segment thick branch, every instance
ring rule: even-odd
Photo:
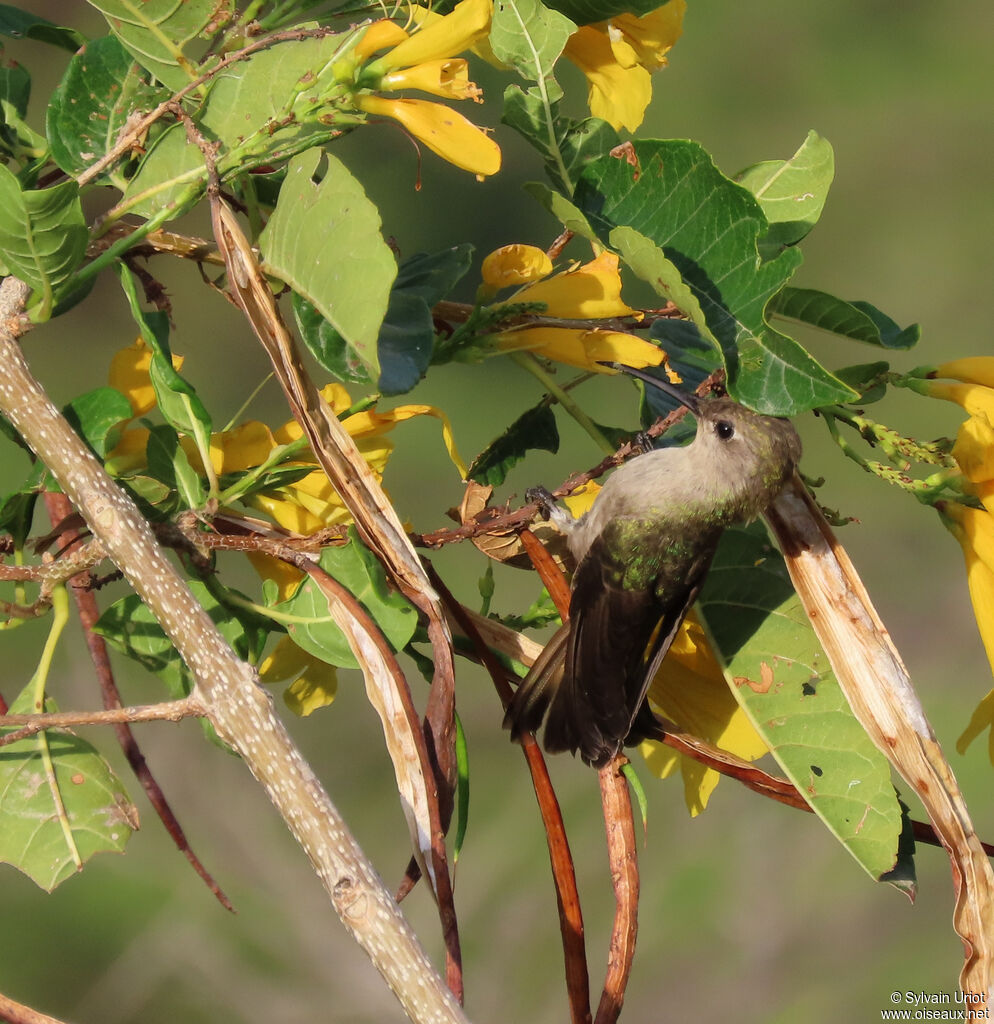
[[[29,288],[11,276],[0,285],[0,408],[56,478],[108,554],[155,615],[194,675],[194,693],[203,703],[219,735],[240,754],[272,800],[311,861],[347,929],[365,950],[412,1018],[418,1021],[463,1021],[466,1017],[427,957],[416,936],[273,709],[271,697],[258,685],[256,672],[236,656],[157,543],[149,527],[130,498],[116,486],[31,375],[16,340],[24,329],[20,317]]]

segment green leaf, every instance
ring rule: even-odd
[[[327,111],[324,97],[333,86],[333,63],[342,41],[337,35],[322,38],[289,41],[261,51],[222,70],[212,80],[205,100],[195,117],[207,136],[220,142],[217,168],[222,180],[229,173],[241,174],[260,163],[276,163],[330,138],[336,129],[320,119]],[[169,208],[176,217],[199,195],[207,178],[203,157],[198,148],[187,143],[185,126],[174,123],[153,142],[125,193],[124,208],[149,218]]]
[[[181,698],[190,692],[192,678],[172,642],[166,635],[152,613],[136,594],[131,594],[116,602],[105,610],[93,629],[116,649],[158,676],[164,683],[171,698]],[[200,580],[188,580],[186,584],[240,658],[254,661],[261,654],[267,635],[257,618],[233,609]]]
[[[206,500],[206,492],[200,476],[191,465],[174,427],[168,424],[160,424],[150,429],[146,450],[148,471],[156,479],[176,490],[185,508],[194,509],[202,508]]]
[[[527,182],[522,188],[547,209],[550,214],[561,222],[566,229],[588,240],[594,241],[598,238],[586,217],[569,199],[540,182]]]
[[[850,709],[791,584],[783,561],[759,523],[726,532],[700,597],[700,609],[737,698],[783,770],[835,836],[874,879],[881,879],[895,868],[903,817],[891,780],[889,762],[872,743]]]
[[[210,34],[228,22],[234,12],[233,0],[137,0],[88,0],[91,4],[103,13],[111,29],[140,64],[174,93],[197,78],[201,72],[196,63],[199,58],[191,45],[201,33]]]
[[[376,621],[388,641],[395,650],[400,650],[408,643],[417,625],[417,614],[409,603],[398,593],[389,589],[383,569],[378,560],[353,534],[347,546],[324,548],[319,565],[349,590]],[[327,598],[312,580],[306,579],[290,600],[274,606],[278,611],[294,617],[297,621],[287,621],[287,632],[298,646],[321,660],[340,667],[359,668],[344,635],[330,617]]]
[[[544,84],[545,97],[551,102],[559,99],[562,94],[552,75],[555,64],[576,24],[568,18],[544,5],[538,0],[503,0],[495,6],[490,38],[490,45],[497,59],[514,68],[527,80]]]
[[[85,37],[75,29],[60,26],[40,16],[23,10],[12,5],[0,4],[0,33],[15,39],[26,38],[62,48],[74,52],[86,42]]]
[[[360,184],[340,161],[328,154],[326,171],[319,184],[312,180],[322,155],[316,149],[293,158],[276,207],[258,241],[265,260],[264,271],[285,281],[294,291],[308,300],[347,342],[370,373],[377,379],[380,371],[377,349],[379,330],[387,310],[391,286],[397,273],[395,259],[381,235],[379,210],[368,200]],[[322,231],[312,230],[315,223],[322,224]]]
[[[76,176],[107,153],[114,145],[134,110],[149,111],[168,94],[150,85],[144,72],[114,35],[91,40],[73,57],[49,104],[46,121],[48,138],[54,159],[67,174]],[[119,166],[117,164],[95,180],[109,182],[123,191],[128,182]]]
[[[664,6],[656,0],[549,0],[548,6],[565,15],[578,25],[585,25],[608,20],[620,14],[629,13],[642,16]]]
[[[433,306],[449,294],[470,268],[473,246],[465,243],[434,253],[418,253],[401,263],[391,290],[386,314],[378,335],[377,346],[380,374],[376,387],[381,394],[394,395],[409,392],[421,379],[433,359],[435,335]],[[306,299],[294,294],[291,301],[303,341],[320,364],[341,380],[371,385],[372,378],[337,331]]]
[[[790,159],[767,161],[753,165],[738,174],[734,180],[749,190],[757,199],[769,225],[769,231],[759,244],[760,254],[765,258],[773,257],[785,246],[796,244],[807,234],[819,219],[834,177],[834,156],[831,145],[811,130],[802,146]]]
[[[467,477],[481,483],[499,486],[513,466],[523,459],[529,450],[543,450],[556,453],[559,447],[559,437],[555,417],[550,407],[544,402],[527,411],[510,425],[507,430],[474,459],[468,470]]]
[[[585,167],[573,199],[605,241],[616,227],[628,227],[660,249],[666,261],[665,272],[654,283],[662,297],[690,306],[683,311],[716,339],[724,360],[730,394],[752,408],[769,414],[790,415],[821,405],[852,399],[852,393],[793,340],[771,329],[763,317],[768,300],[786,284],[802,257],[796,248],[786,249],[774,259],[762,261],[756,245],[768,228],[756,198],[720,173],[702,147],[689,141],[634,141],[632,151],[638,166],[615,156],[602,157]],[[685,290],[675,294],[676,282],[668,278],[672,267],[679,275]]]
[[[153,352],[148,374],[156,396],[156,403],[165,420],[177,431],[192,436],[200,452],[206,454],[209,450],[212,420],[192,385],[187,382],[173,366],[168,340],[169,324],[168,316],[161,312],[145,312],[141,307],[134,277],[131,271],[123,263],[117,265],[118,274],[132,313],[146,343]]]
[[[457,772],[456,779],[456,809],[453,849],[453,865],[457,862],[464,842],[467,829],[470,803],[470,780],[467,741],[460,717],[455,713],[456,742],[455,747]]]
[[[572,194],[575,181],[587,163],[607,153],[620,142],[620,137],[608,123],[596,118],[588,118],[578,122],[561,116],[559,101],[550,103],[541,84],[525,90],[516,85],[510,85],[505,89],[503,110],[501,120],[522,135],[543,157],[546,171],[556,188],[564,195]]]
[[[909,349],[920,339],[920,327],[916,323],[902,329],[887,316],[867,303],[859,301],[848,302],[820,290],[788,287],[772,298],[768,309],[769,313],[852,339],[890,349]]]
[[[887,391],[887,384],[885,376],[889,371],[890,365],[882,360],[867,364],[860,364],[844,367],[835,371],[836,375],[856,391],[860,395],[858,400],[861,405],[875,402],[883,398]]]
[[[78,872],[74,852],[83,863],[99,852],[122,852],[133,831],[138,828],[138,813],[121,783],[105,761],[92,746],[67,729],[49,730],[43,739],[36,735],[4,746],[0,758],[0,861],[18,868],[47,892]],[[9,708],[12,713],[32,713],[35,709],[34,683],[25,688]],[[71,846],[59,816],[58,800],[63,806],[71,841]],[[54,779],[54,790],[47,770],[44,747],[46,740]],[[53,701],[46,701],[45,711],[56,711]],[[0,729],[1,735],[15,730]]]
[[[62,410],[73,428],[86,442],[101,459],[117,444],[120,437],[120,425],[131,418],[133,414],[130,403],[126,397],[112,387],[100,387],[75,398]]]
[[[7,496],[0,505],[0,529],[10,534],[14,542],[15,548],[22,548],[31,532],[34,510],[38,495],[37,490],[33,485],[30,490],[25,489]]]
[[[85,254],[88,232],[80,203],[78,186],[72,180],[50,188],[22,191],[19,181],[5,165],[0,164],[0,257],[11,271],[32,287],[36,294],[31,316],[39,321],[51,314],[55,291],[68,279]]]

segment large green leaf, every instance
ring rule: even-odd
[[[176,92],[196,79],[201,72],[197,66],[198,55],[192,45],[200,34],[215,30],[227,22],[234,11],[234,0],[94,0],[88,1],[103,13],[111,29],[140,64],[165,86]]]
[[[18,39],[25,38],[53,45],[73,52],[85,43],[85,37],[75,29],[59,26],[45,18],[8,4],[0,4],[0,34]]]
[[[380,234],[380,213],[345,166],[335,158],[327,155],[327,168],[319,184],[313,180],[322,154],[313,149],[292,160],[275,209],[259,240],[266,272],[285,281],[295,292],[308,300],[346,341],[373,376],[379,378],[377,342],[397,269],[393,255]]]
[[[412,637],[417,624],[417,615],[412,606],[398,593],[389,589],[383,569],[376,557],[353,536],[349,544],[341,547],[328,547],[321,552],[320,566],[349,590],[376,621],[389,643],[398,650],[404,647]],[[328,607],[328,599],[316,584],[307,578],[290,600],[277,605],[278,610],[293,617],[287,624],[287,631],[297,645],[321,660],[340,667],[355,668],[359,667],[344,635],[331,618]]]
[[[78,870],[77,862],[84,863],[98,852],[122,852],[133,831],[138,828],[138,813],[123,786],[96,749],[65,728],[23,739],[0,748],[0,861],[11,864],[29,876],[40,888],[50,891]],[[20,694],[10,707],[11,713],[32,713],[35,697],[33,682]],[[57,710],[52,701],[46,701],[46,712]],[[59,803],[64,811],[64,819],[60,818]],[[0,729],[1,735],[14,729]]]
[[[764,258],[775,256],[785,245],[792,245],[803,239],[820,217],[834,176],[834,155],[830,144],[812,131],[795,154],[787,160],[767,161],[753,165],[738,174],[735,179],[756,197],[769,225],[769,233],[760,241],[759,249]]]
[[[873,744],[850,709],[788,577],[785,564],[758,523],[751,527],[727,531],[701,595],[700,609],[738,699],[783,770],[835,836],[874,879],[888,880],[902,889],[914,888],[905,862],[898,863],[898,844],[902,831],[902,811],[891,781],[889,762]]]
[[[90,40],[72,59],[59,85],[53,94],[47,112],[47,133],[53,156],[60,167],[70,175],[77,175],[106,154],[113,147],[133,110],[151,110],[163,98],[164,92],[151,86],[144,71],[115,35]],[[123,190],[127,183],[117,165],[104,175],[108,181]]]
[[[380,375],[374,386],[384,395],[405,394],[420,381],[432,360],[435,336],[433,306],[447,296],[469,269],[474,247],[465,243],[432,253],[418,253],[401,263],[391,290],[386,314],[378,334],[377,347]],[[295,317],[304,342],[319,363],[340,379],[365,384],[373,384],[374,380],[342,337],[314,306],[295,293],[292,300]]]
[[[860,301],[845,301],[827,293],[812,289],[787,287],[772,299],[768,308],[770,313],[852,339],[890,349],[909,349],[920,339],[920,326],[914,323],[903,329],[887,316],[868,303]]]
[[[489,43],[496,57],[514,68],[529,81],[545,83],[545,96],[550,101],[557,100],[563,93],[552,77],[553,68],[575,26],[570,19],[544,5],[538,0],[502,0],[495,8]]]
[[[88,233],[79,198],[79,188],[73,180],[45,189],[23,190],[14,174],[4,165],[0,163],[0,259],[8,269],[32,287],[36,293],[31,316],[42,320],[51,313],[55,291],[68,279],[85,254]]]
[[[211,80],[207,95],[195,117],[208,137],[220,143],[217,168],[222,177],[230,171],[240,172],[261,162],[276,163],[329,138],[335,129],[319,120],[325,90],[333,87],[332,62],[341,45],[341,37],[329,36],[321,38],[298,40],[272,46],[224,69]],[[206,179],[203,157],[198,148],[188,144],[185,126],[174,123],[155,140],[125,193],[125,208],[147,217],[171,208],[176,216],[195,198]]]
[[[542,403],[522,413],[508,428],[474,459],[468,470],[468,479],[498,487],[504,480],[509,470],[531,450],[543,450],[557,453],[560,441],[555,416],[548,404]]]
[[[767,233],[767,224],[756,198],[719,172],[706,151],[695,142],[650,140],[633,143],[627,158],[607,155],[588,164],[578,182],[574,200],[606,242],[616,227],[629,227],[658,248],[679,277],[693,303],[685,312],[716,339],[722,353],[731,394],[752,408],[772,414],[791,414],[820,405],[852,399],[852,392],[815,361],[796,342],[772,329],[763,318],[769,298],[782,288],[802,259],[797,248],[786,249],[774,259],[762,261],[756,242]],[[662,297],[682,301],[673,291],[674,283],[664,279],[654,282]]]

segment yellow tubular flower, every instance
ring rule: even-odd
[[[951,454],[963,473],[971,483],[982,484],[994,480],[994,428],[989,417],[982,412],[967,418],[960,427]]]
[[[974,614],[989,662],[994,670],[994,517],[988,511],[970,508],[954,502],[945,502],[939,508],[943,522],[961,544],[966,565],[968,587]],[[967,728],[957,741],[957,749],[961,754],[980,733],[994,725],[994,691],[990,691],[976,709]],[[991,760],[994,764],[994,731],[989,740]]]
[[[667,64],[666,55],[682,34],[682,24],[686,9],[686,0],[671,0],[667,4],[641,17],[628,13],[623,13],[604,23],[612,46],[617,51],[619,63],[630,51],[639,65],[654,72]]]
[[[951,383],[944,381],[930,380],[924,383],[922,390],[930,396],[954,402],[960,405],[972,416],[984,415],[989,421],[994,422],[994,389],[976,383]]]
[[[480,176],[497,174],[501,165],[501,152],[496,143],[480,129],[460,114],[442,105],[428,101],[408,98],[396,99],[370,95],[356,96],[356,106],[367,113],[397,119],[408,132],[449,163]]]
[[[686,0],[671,0],[666,5],[641,17],[626,12],[604,22],[582,26],[571,35],[564,50],[564,55],[577,65],[588,80],[588,104],[592,114],[610,123],[616,130],[622,127],[634,132],[641,124],[651,96],[650,73],[666,65],[666,55],[681,35]]]
[[[634,315],[636,311],[621,300],[621,282],[618,256],[610,252],[604,252],[591,261],[524,288],[513,297],[514,303],[541,302],[547,305],[547,315],[571,319],[599,319]]]
[[[269,683],[293,680],[284,693],[285,704],[295,713],[303,717],[310,715],[313,711],[332,704],[337,692],[337,675],[335,667],[302,650],[287,637],[282,637],[258,668],[261,681]]]
[[[449,14],[426,25],[393,48],[372,66],[371,70],[386,72],[456,55],[470,48],[478,41],[486,37],[489,32],[493,8],[492,0],[463,0]]]
[[[599,365],[600,361],[619,361],[638,368],[659,365],[665,361],[665,352],[652,344],[634,335],[619,331],[549,326],[511,328],[496,335],[493,343],[502,351],[528,350],[541,357],[593,372],[606,373],[614,372]],[[588,263],[528,285],[510,297],[514,303],[544,302],[546,316],[571,320],[594,320],[639,315],[622,300],[618,256],[606,251]],[[494,252],[484,261],[491,283],[516,274],[516,264],[520,259],[520,276],[530,280],[536,277],[541,251],[527,246],[508,246]]]
[[[363,63],[379,50],[397,46],[409,38],[409,33],[396,23],[386,19],[382,19],[370,25],[352,51],[352,56],[356,64]]]
[[[468,62],[462,58],[447,58],[423,63],[410,68],[390,72],[383,77],[378,86],[381,91],[394,91],[404,89],[414,89],[444,98],[460,100],[471,99],[477,102],[482,102],[482,90],[468,79]]]
[[[641,124],[651,96],[651,85],[649,72],[639,65],[625,67],[618,63],[608,35],[591,26],[581,26],[568,40],[563,52],[581,71],[588,80],[588,104],[591,114],[607,122],[617,130],[623,127],[634,133]]]
[[[929,376],[934,377],[951,378],[970,383],[983,385],[994,388],[994,357],[967,357],[948,362],[936,367]]]

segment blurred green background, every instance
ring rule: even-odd
[[[691,2],[683,36],[655,83],[655,100],[641,135],[698,139],[729,175],[755,161],[789,156],[813,127],[834,145],[838,175],[820,224],[803,245],[805,261],[794,282],[873,302],[902,324],[919,321],[925,336],[918,350],[894,358],[896,368],[991,351],[986,286],[993,215],[989,59],[994,6],[973,0],[951,7],[925,3]],[[173,848],[135,784],[128,783],[144,819],[126,857],[100,857],[49,897],[12,868],[0,868],[0,991],[60,1017],[91,1024],[329,1020],[341,1024],[399,1021],[404,1016],[360,951],[347,938],[309,866],[240,762],[203,742],[196,724],[139,727],[142,747],[195,848],[239,909],[235,916],[220,909]],[[678,782],[659,783],[641,771],[649,796],[649,830],[641,847],[642,889],[639,944],[623,1021],[827,1022],[876,1018],[894,990],[953,991],[963,954],[950,925],[953,901],[948,862],[940,850],[920,848],[918,904],[870,881],[814,818],[762,800],[725,780],[702,818],[688,819]],[[543,835],[520,752],[506,741],[491,684],[474,668],[460,665],[459,706],[470,744],[472,820],[456,878],[469,1016],[476,1021],[554,1022],[566,1019],[556,911]],[[970,612],[959,548],[929,511],[862,474],[826,445],[818,420],[802,420],[808,474],[827,477],[820,500],[860,520],[840,532],[905,660],[967,797],[980,835],[992,838],[991,771],[982,740],[960,758],[953,742],[991,679]],[[385,231],[406,254],[469,239],[481,254],[510,241],[548,245],[559,228],[520,191],[521,183],[540,175],[528,151],[498,127],[507,166],[495,180],[478,185],[425,152],[419,192],[414,152],[399,131],[385,126],[358,133],[336,149],[382,207]],[[345,675],[332,708],[290,726],[359,839],[392,886],[407,862],[407,837],[380,731],[357,676]],[[219,423],[234,413],[266,371],[263,356],[233,310],[202,287],[195,268],[159,261],[151,268],[168,284],[174,303],[174,345]],[[57,401],[105,382],[109,356],[136,333],[119,294],[107,286],[73,312],[25,339],[29,360]],[[613,906],[594,773],[561,756],[551,763],[576,858],[593,986],[599,991]],[[410,398],[445,407],[464,455],[471,456],[538,395],[511,365],[486,365],[440,367]],[[400,426],[386,483],[402,514],[420,531],[438,527],[462,491],[432,421]],[[561,453],[532,459],[510,479],[502,497],[537,482],[553,483],[599,459],[584,436],[564,425]],[[954,432],[959,410],[899,393],[873,412],[896,427],[930,436]],[[60,651],[53,686],[63,707],[92,707],[99,702],[78,633]],[[42,621],[6,635],[0,692],[11,699],[29,679],[47,625]],[[36,73],[36,127],[41,127],[44,96],[65,65],[60,51],[10,42],[6,50]],[[463,600],[474,605],[483,562],[464,550],[445,550],[432,559]],[[420,886],[403,907],[437,959],[439,926],[429,896]],[[96,35],[102,20],[84,3],[21,4]],[[535,594],[530,576],[500,570],[495,610],[512,611]],[[873,359],[877,353],[839,341],[804,337],[829,367]],[[144,702],[162,696],[156,681],[117,659],[125,699]],[[620,423],[618,382],[600,381],[585,394],[596,417]],[[286,416],[271,385],[251,413],[278,422]],[[4,484],[25,472],[24,456],[7,447],[0,468]],[[87,732],[126,774],[110,735]],[[496,99],[501,79],[485,70],[480,77]],[[564,68],[563,81],[582,96],[582,81]],[[491,104],[477,120],[494,124],[499,111]]]

